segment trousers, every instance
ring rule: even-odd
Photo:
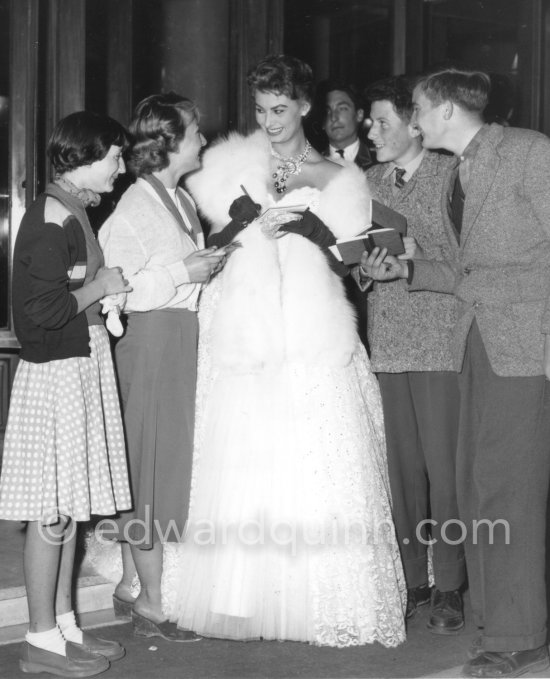
[[[464,548],[461,541],[456,494],[456,452],[459,416],[459,395],[457,374],[451,371],[378,373],[385,421],[389,475],[393,504],[393,515],[408,588],[418,587],[428,582],[427,558],[428,542],[432,543],[432,551],[435,584],[442,591],[458,589],[465,580]]]
[[[550,473],[550,384],[544,376],[506,377],[496,375],[491,368],[478,327],[474,320],[468,337],[463,367],[459,375],[460,413],[457,459],[457,492],[459,511],[466,535],[465,544],[470,593],[475,623],[483,630],[483,648],[487,651],[517,651],[535,648],[546,642],[545,539],[547,498]]]

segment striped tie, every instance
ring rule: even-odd
[[[396,167],[395,170],[395,175],[394,182],[396,187],[398,188],[402,188],[405,184],[404,176],[406,172],[406,170],[405,169]]]

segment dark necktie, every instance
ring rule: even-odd
[[[451,193],[449,214],[457,234],[457,239],[458,241],[461,232],[463,216],[465,196],[462,186],[459,173],[457,168],[453,186],[452,195]]]
[[[394,182],[396,187],[398,188],[402,188],[405,184],[404,176],[406,172],[405,168],[400,168],[396,167],[395,170],[395,175]]]
[[[344,149],[338,149],[336,150],[337,154],[339,154],[342,159],[344,159]]]

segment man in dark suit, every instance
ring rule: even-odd
[[[365,118],[365,110],[360,96],[353,86],[335,81],[322,81],[317,90],[315,108],[317,124],[321,124],[329,143],[322,149],[322,154],[332,161],[343,165],[351,162],[359,166],[365,172],[374,162],[366,143],[360,138],[359,134]],[[357,313],[359,335],[364,345],[368,348],[367,331],[367,310],[366,299],[351,279],[347,278],[345,282],[347,296],[355,308]]]
[[[410,264],[375,251],[362,263],[371,276],[379,280],[407,278],[410,290],[433,290],[456,295],[459,304],[458,319],[453,332],[453,351],[461,395],[457,463],[457,490],[460,518],[463,525],[472,608],[479,631],[462,674],[468,677],[515,677],[549,667],[545,581],[545,532],[550,463],[550,139],[536,131],[484,124],[482,114],[488,99],[490,80],[484,73],[447,70],[422,78],[414,90],[415,123],[421,131],[425,148],[445,148],[457,156],[457,169],[443,194],[442,211],[452,257],[414,260]]]
[[[359,134],[365,115],[363,105],[358,94],[352,86],[335,82],[325,82],[321,89],[323,101],[324,111],[322,126],[328,138],[328,146],[322,153],[331,160],[338,163],[353,162],[365,171],[373,162],[370,152],[365,142],[360,139]]]

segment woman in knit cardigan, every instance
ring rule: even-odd
[[[115,613],[132,617],[135,633],[140,636],[159,636],[170,641],[192,641],[199,638],[167,621],[161,606],[162,541],[178,542],[183,536],[189,501],[194,424],[198,329],[196,309],[201,286],[225,257],[225,249],[204,249],[204,238],[192,199],[178,184],[182,177],[200,166],[199,154],[204,141],[199,129],[198,111],[192,101],[175,93],[151,95],[138,104],[130,128],[135,140],[130,156],[129,165],[138,178],[122,197],[115,211],[100,230],[99,238],[108,264],[122,266],[133,289],[124,302],[128,320],[126,332],[116,346],[115,355],[126,430],[130,474],[134,504],[132,511],[123,513],[117,523],[117,538],[121,540],[124,571],[114,595]],[[135,564],[142,589],[134,603],[131,587]]]

